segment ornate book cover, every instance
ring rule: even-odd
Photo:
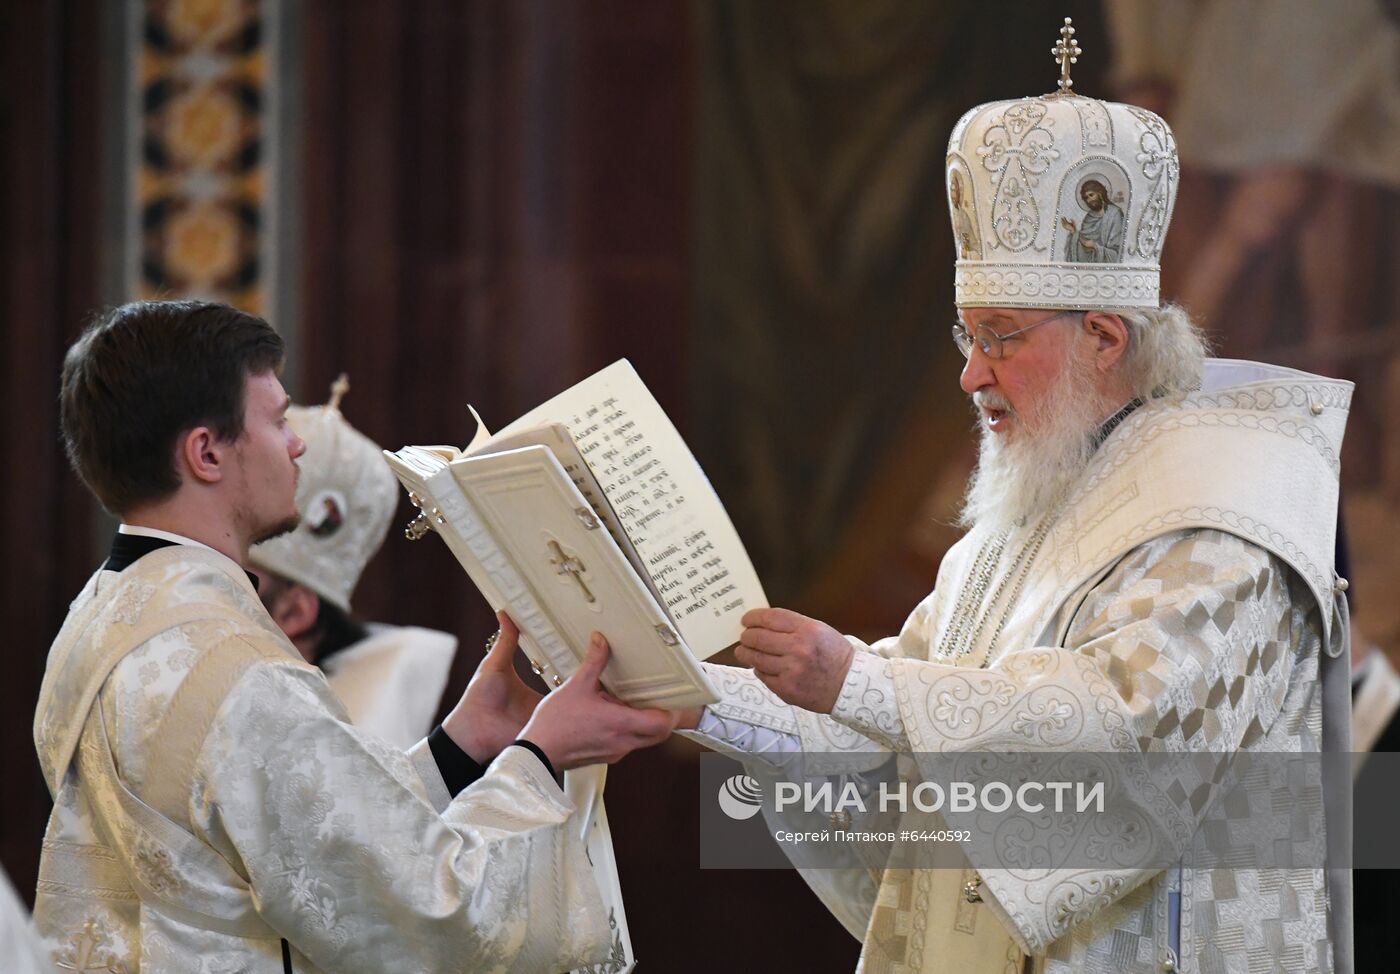
[[[594,629],[605,633],[614,652],[602,679],[610,693],[634,705],[678,708],[714,701],[715,695],[697,662],[737,642],[743,612],[767,603],[753,566],[717,495],[677,431],[625,359],[569,389],[491,437],[482,423],[467,449],[410,446],[385,455],[421,513],[407,530],[411,538],[435,531],[446,542],[493,608],[506,608],[521,629],[523,646],[537,672],[556,685],[573,672]]]

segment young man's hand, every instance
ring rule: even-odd
[[[503,610],[497,613],[500,630],[473,676],[462,697],[442,724],[451,739],[476,762],[484,766],[519,736],[543,696],[525,684],[514,668],[514,658],[519,642],[518,628]]]
[[[540,702],[519,737],[540,747],[555,767],[561,770],[602,763],[614,763],[635,749],[650,746],[664,740],[674,728],[677,714],[662,710],[633,708],[615,699],[602,688],[599,679],[609,657],[609,646],[601,634],[594,632],[586,657],[572,676]]]

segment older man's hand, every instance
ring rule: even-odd
[[[759,680],[787,703],[818,713],[829,713],[834,706],[854,655],[854,650],[849,641],[835,629],[819,621],[785,609],[766,608],[750,610],[743,618],[744,629],[734,655],[740,663],[752,667]]]

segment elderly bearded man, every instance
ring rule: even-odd
[[[286,420],[289,400],[277,377],[284,344],[266,322],[227,306],[192,302],[136,302],[105,313],[67,352],[61,385],[62,425],[73,466],[100,501],[123,521],[109,557],[78,596],[51,651],[35,719],[35,745],[55,803],[43,847],[34,919],[55,970],[167,972],[557,972],[608,960],[613,938],[571,803],[554,779],[554,770],[610,761],[670,733],[671,715],[623,707],[602,692],[597,682],[608,652],[599,638],[574,676],[542,702],[511,668],[518,635],[508,619],[457,706],[435,733],[403,752],[355,728],[318,669],[307,664],[264,609],[245,570],[250,545],[296,526],[296,462],[306,446]]]
[[[1207,359],[1200,335],[1181,308],[1158,306],[1158,263],[1178,177],[1173,138],[1163,120],[1141,109],[1072,95],[1064,84],[1058,94],[979,106],[963,117],[951,135],[948,162],[974,199],[983,256],[957,261],[955,342],[966,359],[960,386],[972,399],[982,444],[961,517],[968,531],[943,560],[934,589],[895,636],[867,645],[811,618],[778,608],[750,611],[736,658],[751,669],[707,666],[723,700],[684,719],[697,739],[759,768],[800,756],[808,774],[835,751],[890,768],[890,753],[918,756],[1008,752],[1210,755],[1347,749],[1345,582],[1332,573],[1339,452],[1351,384],[1257,364]],[[864,945],[860,970],[868,972],[970,972],[1325,971],[1349,969],[1349,886],[1321,863],[1293,868],[1199,868],[1178,858],[1170,867],[1049,869],[1033,875],[1000,868],[805,870],[814,891]],[[1124,255],[1116,263],[1066,262],[1061,216],[1087,173],[1111,171],[1128,188]],[[1183,799],[1152,806],[1141,794],[1119,796],[1154,841],[1178,855],[1204,810]]]

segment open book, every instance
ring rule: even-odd
[[[738,641],[744,612],[768,604],[750,559],[715,491],[671,422],[630,364],[622,359],[538,407],[492,436],[477,417],[478,431],[466,449],[409,446],[385,456],[421,513],[407,529],[410,538],[437,531],[494,609],[504,608],[520,628],[523,646],[537,673],[556,686],[574,672],[594,629],[606,635],[613,653],[601,679],[608,692],[633,705],[677,709],[716,701],[717,696],[697,663]]]

